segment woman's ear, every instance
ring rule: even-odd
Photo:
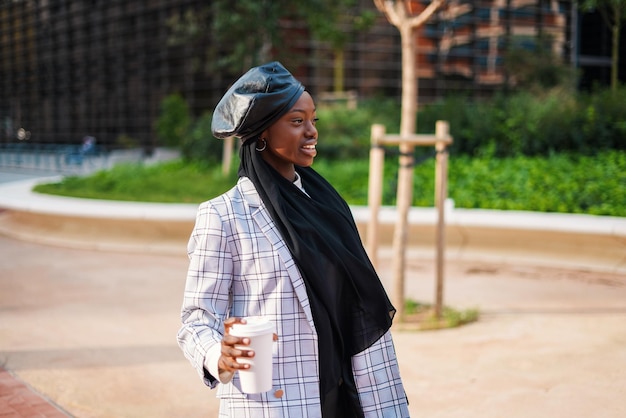
[[[269,129],[265,129],[259,136],[259,138],[262,138],[266,140],[269,138]]]

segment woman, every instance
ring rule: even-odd
[[[215,109],[212,124],[213,134],[220,139],[237,135],[242,141],[238,183],[232,190],[200,206],[188,249],[190,260],[182,311],[182,326],[178,335],[179,345],[209,387],[218,387],[221,417],[405,417],[410,415],[389,330],[395,311],[364,250],[349,208],[333,188],[310,167],[316,155],[317,134],[315,106],[310,94],[280,63],[274,62],[250,69],[228,90]],[[229,335],[229,328],[246,316],[268,317],[276,326],[278,336],[273,353],[273,390],[259,394],[242,394],[237,371],[249,367],[237,362],[237,357],[253,357],[253,351],[236,349],[235,345],[247,345],[250,340]]]

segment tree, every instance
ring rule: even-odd
[[[289,2],[285,0],[243,0],[235,2],[228,0],[213,0],[210,4],[199,10],[190,9],[180,14],[173,15],[168,22],[171,30],[170,43],[176,45],[184,45],[195,42],[205,48],[204,67],[209,73],[227,70],[237,73],[243,72],[253,66],[258,65],[271,59],[273,46],[278,43],[280,19],[287,13]]]
[[[369,10],[359,11],[354,9],[357,5],[357,0],[313,0],[302,3],[306,10],[303,15],[314,38],[323,42],[328,42],[332,48],[334,64],[333,73],[333,91],[338,92],[344,91],[345,47],[353,33],[367,30],[374,24],[376,14]]]
[[[414,15],[413,4],[417,3],[410,0],[374,0],[377,9],[382,12],[390,23],[398,28],[401,38],[402,72],[402,92],[400,136],[405,137],[416,133],[416,120],[418,105],[418,92],[416,64],[416,30],[422,25],[444,4],[446,0],[433,0],[424,8],[418,14]],[[404,310],[404,275],[405,267],[404,250],[407,238],[406,234],[408,214],[408,209],[412,200],[413,178],[413,170],[407,167],[412,167],[413,161],[412,153],[414,148],[410,145],[400,144],[400,150],[401,154],[397,196],[398,218],[393,239],[394,255],[393,263],[394,285],[395,291],[393,297],[398,316],[402,322]],[[434,308],[438,316],[441,311],[441,307],[438,302]]]
[[[374,0],[377,9],[383,13],[389,22],[399,30],[401,38],[402,72],[402,94],[400,135],[409,135],[416,132],[416,117],[418,105],[418,93],[416,59],[417,46],[415,41],[416,31],[422,25],[444,4],[446,0],[432,0],[426,8],[417,15],[412,14],[412,0]]]
[[[626,20],[626,0],[583,0],[580,5],[582,11],[590,11],[597,10],[611,31],[612,39],[612,56],[611,79],[611,89],[616,90],[618,86],[619,52],[619,48],[622,22]]]
[[[334,57],[334,91],[343,91],[344,75],[344,49],[353,32],[366,30],[373,24],[375,17],[371,11],[356,11],[357,0],[312,0],[296,5],[287,0],[245,0],[234,2],[230,0],[213,0],[210,5],[199,10],[189,10],[173,16],[168,23],[172,33],[169,42],[175,45],[183,45],[194,42],[205,47],[204,67],[210,73],[226,70],[238,73],[272,59],[275,53],[289,67],[296,64],[298,58],[288,49],[291,45],[282,38],[280,21],[289,20],[298,22],[297,27],[304,27],[309,30],[313,38],[330,44]]]

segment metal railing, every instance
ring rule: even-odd
[[[96,145],[86,150],[80,145],[57,144],[16,143],[0,144],[0,168],[23,169],[64,173],[72,173],[104,169],[109,166],[109,152]]]
[[[92,173],[96,171],[108,169],[119,163],[150,163],[177,158],[179,152],[170,150],[157,148],[152,156],[147,156],[142,148],[124,149],[108,149],[98,145],[85,149],[84,145],[60,144],[42,144],[21,142],[0,144],[0,169],[9,170],[25,170],[41,172],[56,173],[64,175],[83,175]]]

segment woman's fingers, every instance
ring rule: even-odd
[[[235,337],[230,335],[226,335],[222,340],[222,347],[221,351],[222,355],[225,355],[231,357],[254,357],[254,351],[246,348],[250,343],[250,339],[246,337]]]
[[[221,354],[218,366],[223,370],[233,371],[237,370],[248,369],[251,365],[237,362],[237,358],[249,358],[254,356],[254,351],[244,348],[250,344],[250,339],[247,337],[238,337],[230,335],[229,331],[233,324],[240,323],[245,323],[245,319],[231,317],[224,321],[225,334],[221,342]]]
[[[246,320],[242,318],[236,317],[230,317],[224,321],[225,333],[228,334],[230,330],[230,329],[234,324],[239,323],[245,324]]]
[[[233,325],[237,323],[246,323],[244,318],[230,317],[224,321],[225,334],[221,342],[221,355],[219,361],[219,366],[221,370],[235,371],[236,370],[249,369],[250,365],[245,363],[241,363],[236,360],[239,358],[249,358],[254,357],[254,351],[246,348],[250,343],[250,339],[247,337],[237,337],[230,334],[230,330]],[[278,341],[278,335],[274,332],[273,337],[273,341]]]

